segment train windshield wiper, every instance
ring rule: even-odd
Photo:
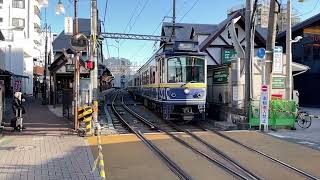
[[[183,87],[190,83],[196,83],[198,81],[190,81],[182,85],[180,86]]]

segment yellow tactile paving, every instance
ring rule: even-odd
[[[248,132],[230,132],[224,133],[227,135],[238,140],[239,141],[245,144],[255,148],[268,154],[278,159],[296,167],[300,169],[308,172],[315,176],[320,177],[320,151],[315,150],[301,145],[289,142],[260,133],[252,131]]]
[[[178,179],[167,167],[164,163],[160,160],[134,135],[115,135],[111,136],[102,136],[101,139],[103,146],[103,150],[105,166],[106,176],[108,180],[140,180],[145,179],[156,180],[167,179],[169,180]],[[87,140],[96,158],[97,155],[96,137],[88,137]]]

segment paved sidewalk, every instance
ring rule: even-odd
[[[25,125],[27,129],[23,132],[11,132],[10,128],[6,128],[0,141],[0,180],[25,180],[68,179],[98,179],[98,173],[92,173],[91,170],[94,159],[90,148],[86,143],[84,139],[73,134],[69,129],[72,128],[72,124],[67,120],[58,117],[49,111],[47,106],[42,106],[40,101],[29,99],[25,105],[27,112],[24,117]]]
[[[268,133],[279,138],[289,140],[287,141],[293,142],[318,150],[320,150],[320,119],[314,119],[311,126],[307,129],[304,129],[300,128],[296,123],[296,130],[294,130],[282,129],[275,132]],[[316,116],[320,116],[320,109],[318,108],[302,108],[302,110]]]

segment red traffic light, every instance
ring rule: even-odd
[[[89,60],[85,62],[85,68],[91,70],[95,69],[94,68],[94,62],[90,60]]]

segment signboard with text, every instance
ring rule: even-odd
[[[282,74],[283,72],[283,56],[282,58],[283,52],[283,48],[280,46],[275,46],[274,50],[273,51],[273,73],[278,74]]]
[[[284,89],[285,87],[285,77],[273,77],[272,82],[272,88],[275,89]]]
[[[213,69],[213,73],[212,82],[214,84],[226,84],[228,83],[229,71],[228,67],[224,67],[224,68]]]
[[[66,64],[65,66],[66,68],[66,72],[74,72],[75,67],[74,64]]]
[[[73,33],[73,21],[72,17],[65,17],[64,24],[65,29],[64,32],[66,35],[72,35]]]
[[[225,49],[224,51],[223,49],[222,60],[222,64],[224,64],[230,62],[234,59],[234,56],[238,53],[233,49]]]
[[[267,126],[268,124],[269,107],[269,103],[268,86],[266,85],[262,85],[261,88],[260,106],[260,126],[263,125]]]

